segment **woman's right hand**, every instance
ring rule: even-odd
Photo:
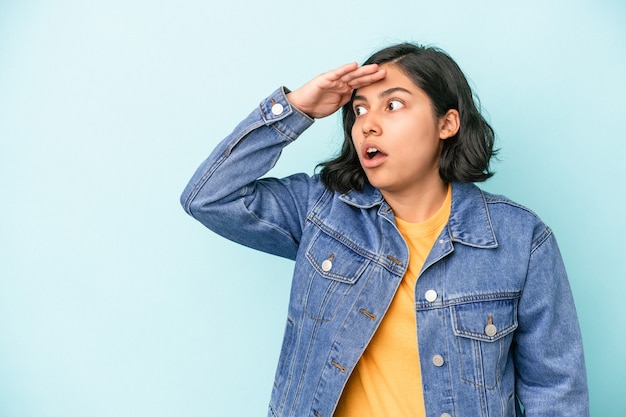
[[[301,87],[287,94],[287,98],[293,106],[313,118],[322,118],[332,114],[349,101],[354,90],[376,82],[385,77],[386,71],[375,64],[360,66],[356,63],[350,63],[315,77]]]

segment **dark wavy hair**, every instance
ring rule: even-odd
[[[497,152],[494,148],[495,133],[481,114],[478,106],[467,80],[459,67],[447,53],[435,47],[427,47],[410,43],[402,43],[385,48],[375,53],[363,64],[393,64],[407,75],[415,84],[427,94],[433,105],[435,116],[439,118],[452,108],[460,113],[460,128],[456,135],[444,141],[439,167],[439,173],[444,182],[483,182],[494,174],[489,169],[490,160]],[[352,140],[352,128],[356,119],[353,108],[353,98],[342,109],[344,140],[340,155],[336,158],[318,165],[321,169],[320,177],[327,188],[344,193],[351,190],[360,191],[369,182],[360,164],[357,151]]]

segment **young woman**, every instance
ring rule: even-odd
[[[196,172],[180,199],[186,211],[216,233],[250,247],[296,260],[284,338],[268,415],[285,417],[408,416],[448,417],[499,416],[588,416],[588,400],[581,337],[567,277],[553,233],[534,213],[502,196],[487,194],[471,183],[490,178],[489,161],[493,154],[493,131],[476,108],[469,85],[455,62],[439,49],[399,43],[376,53],[362,66],[352,63],[318,76],[294,92],[281,87],[265,100],[220,144]],[[342,108],[346,139],[339,157],[324,164],[318,175],[297,174],[283,179],[261,178],[275,163],[284,147],[294,140],[318,118],[327,116]]]

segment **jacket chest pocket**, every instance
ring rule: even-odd
[[[486,389],[493,389],[501,379],[508,358],[514,330],[518,327],[517,316],[517,298],[512,299],[502,299],[468,303],[451,306],[452,321],[458,352],[460,371],[462,380]]]
[[[320,231],[307,248],[306,257],[311,266],[310,272],[301,291],[301,295],[303,306],[308,317],[315,320],[331,321],[349,292],[353,289],[354,285],[364,273],[370,261],[339,241]]]

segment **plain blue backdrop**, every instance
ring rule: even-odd
[[[483,186],[490,191],[502,193],[532,208],[557,232],[578,307],[586,352],[593,417],[625,416],[626,272],[623,254],[625,192],[626,2],[614,0],[446,1],[236,1],[113,0],[93,2],[75,0],[23,1],[0,0],[0,401],[0,417],[251,416],[265,414],[282,335],[292,263],[246,249],[215,236],[185,215],[177,200],[193,171],[216,143],[264,97],[281,84],[295,88],[317,74],[352,60],[363,61],[370,53],[390,43],[405,40],[437,45],[451,53],[470,79],[495,130],[501,150],[496,176]],[[336,153],[342,138],[337,117],[319,120],[298,142],[286,150],[273,175],[313,171],[314,165]]]

